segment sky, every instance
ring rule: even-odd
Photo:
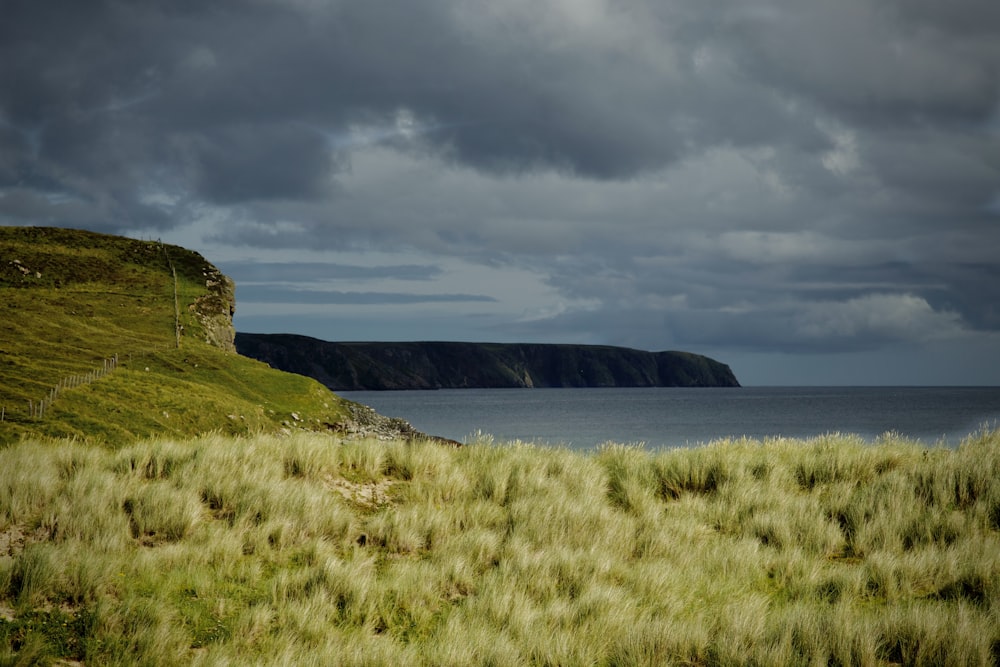
[[[175,243],[200,252],[237,282],[237,330],[298,333],[328,340],[438,340],[602,344],[703,353],[728,364],[744,385],[1000,385],[1000,2],[988,0],[316,0],[0,0],[0,224],[65,226]]]

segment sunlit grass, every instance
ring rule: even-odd
[[[654,452],[611,444],[592,454],[483,440],[458,450],[430,443],[344,442],[318,435],[153,439],[115,450],[70,442],[24,442],[0,450],[0,663],[42,663],[60,658],[89,664],[588,665],[866,664],[989,665],[1000,659],[1000,431],[973,434],[957,449],[931,449],[887,436],[872,446],[854,437],[833,435],[813,440],[725,441],[697,448]]]
[[[0,227],[0,348],[3,364],[0,385],[0,445],[14,443],[25,437],[77,438],[116,446],[155,436],[184,438],[211,432],[238,435],[275,432],[290,428],[323,431],[348,419],[344,401],[310,378],[281,372],[208,342],[208,315],[217,315],[228,324],[230,305],[218,291],[223,277],[200,255],[176,246],[68,229]],[[105,360],[116,358],[115,370],[87,383],[69,382],[104,368]],[[175,321],[173,266],[176,270],[180,321]],[[46,400],[45,413],[37,416],[37,406]],[[182,327],[178,345],[176,324]],[[56,389],[59,397],[47,400]]]

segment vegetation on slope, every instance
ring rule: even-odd
[[[73,443],[24,442],[0,451],[0,664],[30,664],[59,659],[104,665],[328,664],[349,665],[646,665],[823,664],[990,665],[1000,661],[1000,432],[982,432],[953,450],[929,449],[888,437],[871,447],[857,438],[830,436],[810,441],[726,441],[695,449],[653,452],[611,445],[591,456],[564,450],[478,443],[462,449],[396,442],[344,442],[314,435],[145,441],[116,451]]]
[[[343,427],[360,408],[341,399],[311,379],[283,373],[235,353],[232,324],[233,284],[199,254],[176,246],[68,229],[0,227],[0,444],[15,442],[25,435],[66,436],[121,443],[153,435],[187,436],[212,431],[241,434],[299,428],[318,430]]]

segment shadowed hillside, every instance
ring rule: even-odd
[[[739,383],[728,366],[704,356],[683,352],[650,352],[611,346],[437,342],[386,343],[382,342],[334,343],[298,335],[237,333],[236,344],[240,353],[264,361],[277,368],[313,377],[335,390],[435,389],[442,388],[595,387],[738,387]]]

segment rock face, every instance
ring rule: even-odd
[[[203,329],[206,342],[231,352],[235,352],[235,329],[233,325],[233,317],[235,313],[235,286],[232,280],[210,264],[206,263],[203,272],[207,293],[197,298],[191,307]]]
[[[185,284],[197,287],[200,294],[188,305],[188,309],[195,318],[197,325],[193,334],[201,337],[207,343],[230,352],[235,352],[235,329],[233,325],[233,317],[235,313],[235,286],[232,280],[198,253],[180,247],[161,244],[164,255],[173,274]]]
[[[335,391],[459,388],[580,387],[738,387],[739,383],[728,366],[705,356],[684,352],[650,352],[610,346],[436,342],[380,343],[336,343],[290,334],[258,334],[236,333],[236,347],[239,353],[265,362],[278,369],[313,377]]]

